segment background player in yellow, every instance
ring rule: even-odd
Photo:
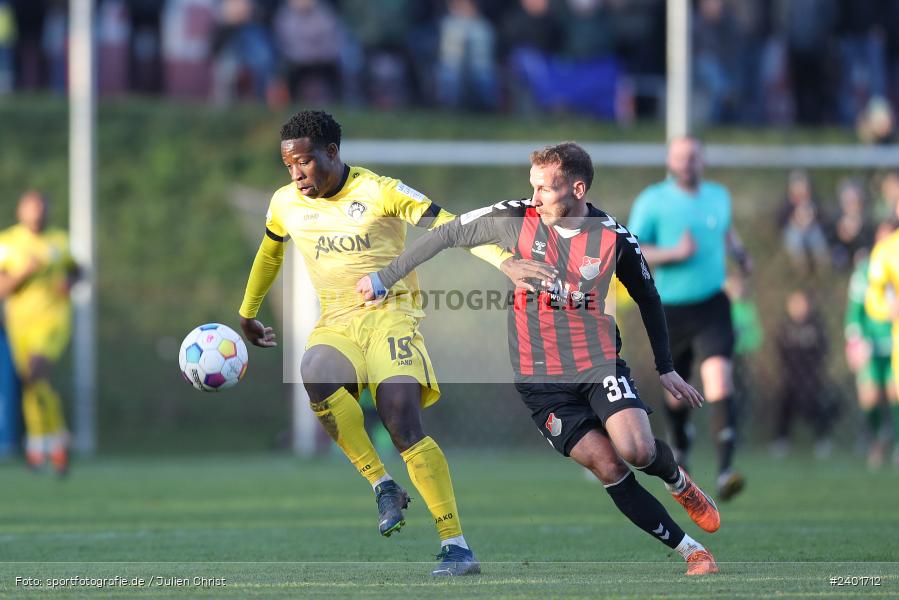
[[[26,427],[26,456],[30,467],[41,468],[49,454],[54,471],[64,475],[68,468],[67,450],[68,436],[60,398],[49,382],[51,364],[59,357],[69,340],[71,315],[69,288],[77,271],[68,249],[68,236],[63,230],[46,228],[48,204],[45,197],[37,191],[28,191],[20,199],[17,212],[18,224],[0,232],[0,298],[5,299],[5,318],[13,359],[22,384],[23,413]]]
[[[891,359],[893,379],[896,390],[895,396],[899,396],[899,359],[899,228],[886,237],[877,242],[872,250],[868,270],[868,287],[865,299],[865,310],[870,318],[879,321],[892,321],[892,355]],[[894,462],[899,465],[899,448],[894,448]]]
[[[463,536],[447,462],[439,446],[423,432],[419,409],[438,400],[440,391],[417,323],[424,314],[417,299],[418,282],[414,272],[394,286],[385,302],[366,306],[354,289],[359,277],[388,265],[404,248],[406,224],[432,228],[455,217],[400,181],[345,164],[340,156],[341,127],[329,113],[305,110],[292,117],[281,129],[281,155],[292,182],[274,192],[266,219],[266,230],[250,274],[240,314],[241,326],[248,341],[260,347],[275,346],[273,331],[254,318],[282,263],[285,240],[292,237],[304,260],[321,305],[321,317],[309,339],[300,372],[315,415],[356,468],[374,488],[379,511],[379,531],[387,537],[405,525],[402,509],[407,507],[409,496],[388,474],[365,431],[363,414],[356,399],[366,384],[371,391],[379,415],[406,464],[410,478],[433,515],[441,542],[440,564],[433,575],[461,575],[480,572],[479,565]],[[514,279],[547,276],[541,267],[517,261],[496,246],[477,248],[472,251]]]

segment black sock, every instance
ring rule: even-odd
[[[678,481],[680,473],[671,448],[663,441],[655,438],[655,457],[653,461],[644,467],[638,469],[647,474],[658,477],[669,484],[673,484]]]
[[[686,462],[686,456],[690,448],[692,440],[689,421],[689,407],[684,407],[672,408],[666,403],[665,408],[669,423],[669,428],[672,444],[678,455],[678,459],[682,465]]]
[[[736,413],[733,394],[718,401],[710,403],[710,421],[713,437],[717,448],[719,460],[719,474],[729,469],[732,462],[736,440]]]
[[[673,520],[659,501],[654,497],[638,483],[634,474],[630,472],[621,482],[604,487],[620,511],[637,526],[657,539],[672,549],[677,547],[684,537],[685,533]]]

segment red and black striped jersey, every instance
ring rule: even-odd
[[[470,247],[492,243],[508,248],[516,257],[545,262],[558,270],[557,279],[536,294],[520,288],[515,290],[508,314],[509,349],[513,367],[520,378],[570,375],[616,361],[621,348],[621,340],[614,316],[605,305],[608,290],[615,274],[638,305],[654,352],[657,371],[664,373],[673,370],[665,318],[651,272],[633,235],[608,214],[588,204],[588,215],[576,230],[545,226],[529,200],[509,200],[469,212],[431,231],[414,242],[387,267],[377,273],[387,288],[446,247]]]

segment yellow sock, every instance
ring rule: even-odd
[[[38,391],[36,387],[35,383],[23,382],[22,389],[22,411],[26,432],[29,437],[41,437],[46,434],[42,408]]]
[[[427,505],[434,519],[441,541],[463,535],[447,461],[442,451],[431,437],[424,438],[400,454],[406,463],[410,478]]]
[[[50,435],[62,435],[66,430],[66,425],[60,397],[47,379],[41,379],[31,383],[40,400],[40,403],[43,414],[44,433]]]
[[[364,427],[364,415],[357,401],[345,388],[341,387],[329,397],[318,403],[311,403],[312,410],[328,434],[339,446],[350,461],[357,469],[372,485],[387,473]]]

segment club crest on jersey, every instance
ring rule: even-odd
[[[562,430],[562,420],[554,415],[551,411],[545,423],[546,428],[554,438],[560,435]]]
[[[533,244],[532,250],[532,254],[537,255],[544,255],[545,257],[546,242],[538,241],[540,240],[535,240]]]
[[[347,208],[347,216],[348,216],[357,222],[361,220],[366,209],[365,205],[358,201],[352,201]]]
[[[600,272],[601,259],[587,256],[583,256],[582,263],[579,267],[579,270],[582,276],[586,279],[591,280],[597,277]]]

